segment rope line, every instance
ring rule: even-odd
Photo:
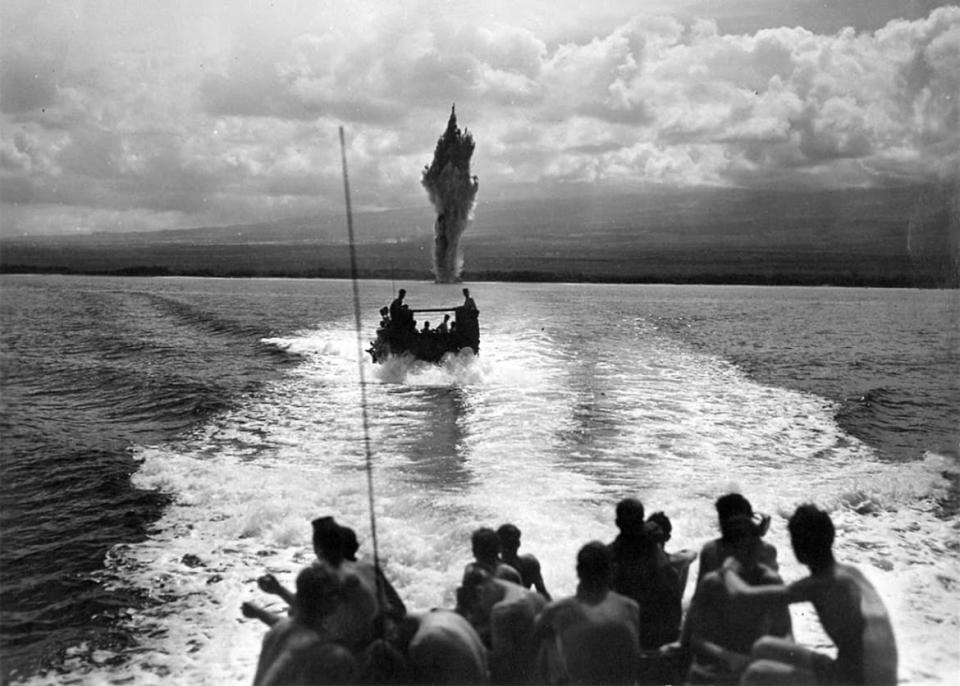
[[[380,570],[376,524],[374,493],[373,466],[370,436],[364,360],[363,340],[356,251],[346,154],[344,129],[340,125],[339,133],[349,244],[349,248],[357,346],[357,355],[361,395],[361,403],[368,495],[372,547],[375,569]],[[379,572],[377,576],[378,596],[382,601],[383,591]]]

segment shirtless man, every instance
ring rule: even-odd
[[[758,604],[733,603],[727,591],[721,572],[716,570],[705,575],[695,593],[687,619],[693,658],[687,682],[691,684],[738,684],[742,674],[751,660],[751,649],[756,640],[765,635],[791,638],[791,621],[787,606],[768,607]],[[758,558],[761,540],[760,528],[749,516],[738,515],[725,520],[723,534],[731,552],[740,565],[740,577],[752,586],[771,585],[782,585],[782,580],[777,573],[759,563]]]
[[[336,523],[333,517],[322,517],[312,521],[314,550],[319,563],[325,563],[338,574],[341,589],[337,608],[327,619],[328,627],[337,640],[355,651],[360,651],[379,635],[385,633],[381,622],[386,620],[395,623],[402,619],[406,611],[403,601],[378,567],[366,562],[357,562],[347,558],[355,556],[355,534]],[[292,606],[296,608],[294,596],[270,573],[257,580],[262,591],[277,594]],[[265,623],[268,618],[260,617]]]
[[[737,574],[739,563],[731,558],[723,565],[722,574],[728,590],[735,597],[742,596],[745,602],[756,602],[775,607],[797,602],[811,602],[816,610],[822,626],[837,648],[836,660],[785,639],[770,637],[761,638],[753,647],[754,661],[745,672],[742,684],[827,684],[893,686],[897,683],[897,650],[891,623],[885,607],[875,589],[857,568],[835,561],[832,550],[835,531],[830,516],[810,503],[797,508],[788,525],[793,549],[798,560],[810,569],[811,575],[787,586],[751,587]]]
[[[433,609],[428,612],[407,615],[401,624],[400,643],[408,657],[414,683],[437,685],[443,684],[451,686],[481,684],[486,683],[488,678],[487,649],[474,628],[467,619],[454,611],[443,609]]]
[[[542,576],[540,564],[536,557],[530,554],[519,555],[518,551],[520,546],[521,532],[517,526],[507,523],[496,529],[500,544],[501,558],[504,563],[512,567],[520,573],[521,583],[526,589],[532,587],[548,601],[552,599],[547,591]]]
[[[647,520],[647,525],[652,524],[659,528],[660,533],[656,537],[657,545],[678,575],[681,598],[682,597],[687,583],[690,564],[699,557],[696,551],[685,549],[672,553],[666,551],[665,546],[672,536],[672,522],[664,512],[658,511],[650,515]]]
[[[579,582],[575,596],[552,602],[541,613],[536,624],[534,636],[536,642],[551,638],[555,639],[555,650],[548,646],[547,654],[558,659],[549,659],[547,680],[551,683],[632,684],[636,681],[639,656],[639,608],[636,602],[611,590],[613,558],[609,548],[598,540],[581,547],[577,557],[577,571]]]
[[[497,684],[530,684],[535,678],[536,646],[533,640],[533,632],[536,618],[546,604],[542,596],[515,583],[494,577],[485,570],[478,568],[472,571],[464,581],[461,595],[461,612],[471,623],[490,650],[489,658],[491,682]]]
[[[356,661],[349,651],[335,643],[324,628],[324,621],[334,609],[338,601],[339,585],[336,573],[326,565],[312,565],[300,571],[296,583],[296,603],[298,610],[294,616],[279,619],[265,635],[254,680],[254,686],[277,686],[289,684],[342,684],[352,680],[356,667]]]
[[[495,577],[500,578],[522,585],[522,579],[520,573],[513,567],[500,559],[500,539],[495,531],[487,527],[483,527],[474,531],[471,537],[472,552],[475,559],[465,566],[463,576],[464,581],[474,569],[481,569]]]
[[[645,529],[644,508],[641,502],[633,497],[618,502],[616,509],[616,524],[620,532],[616,539],[609,546],[614,558],[613,590],[636,601],[640,608],[640,646],[642,650],[654,651],[678,638],[682,614],[679,575],[658,545],[655,535]]]
[[[703,545],[699,555],[699,568],[697,578],[697,586],[707,573],[719,569],[725,559],[732,554],[722,536]],[[718,524],[722,532],[724,521],[731,516],[740,515],[755,517],[751,503],[739,493],[730,493],[719,497],[715,503],[718,519]],[[763,541],[758,552],[760,562],[774,571],[778,571],[777,550],[772,544]],[[769,517],[761,518],[761,523],[766,522],[769,526]]]

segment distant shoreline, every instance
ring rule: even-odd
[[[930,283],[917,284],[914,279],[902,275],[885,278],[866,278],[853,274],[825,278],[821,275],[800,276],[776,274],[743,274],[735,275],[714,273],[637,275],[625,276],[569,271],[565,272],[466,270],[461,281],[466,283],[493,282],[543,283],[624,284],[709,285],[733,285],[882,288],[907,288],[949,290],[957,287]],[[350,269],[326,269],[301,272],[291,271],[217,270],[178,270],[160,266],[142,265],[101,270],[80,270],[67,267],[37,267],[13,264],[0,266],[0,275],[46,275],[124,277],[185,277],[239,279],[274,278],[309,279],[351,279]],[[361,270],[357,277],[362,280],[398,280],[416,282],[433,280],[432,273],[412,270]]]

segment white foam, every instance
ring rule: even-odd
[[[805,574],[790,554],[783,516],[808,499],[831,509],[838,529],[838,557],[861,566],[876,584],[893,616],[900,648],[902,682],[949,683],[960,665],[957,641],[960,555],[946,544],[957,540],[957,520],[941,520],[934,512],[949,463],[936,455],[912,464],[887,464],[835,425],[831,403],[816,396],[755,384],[726,362],[655,341],[638,344],[636,360],[598,359],[590,370],[551,355],[539,336],[492,332],[481,357],[462,356],[437,367],[397,361],[379,368],[365,361],[379,545],[387,573],[412,609],[451,605],[474,527],[513,521],[523,529],[523,549],[540,557],[548,586],[555,596],[573,593],[575,551],[588,540],[613,538],[613,503],[628,495],[639,495],[650,510],[665,509],[674,522],[673,548],[696,548],[715,535],[712,502],[726,488],[739,485],[757,509],[776,515],[768,538],[778,547],[785,580]],[[344,330],[328,329],[273,342],[306,357],[306,361],[242,407],[217,417],[178,443],[141,448],[135,485],[171,493],[175,499],[147,541],[112,550],[103,583],[140,589],[160,602],[126,616],[141,642],[125,663],[113,667],[111,656],[78,647],[69,658],[79,680],[213,684],[250,682],[264,627],[238,614],[243,600],[266,601],[254,581],[266,568],[291,584],[298,567],[309,561],[309,520],[326,513],[357,529],[366,555],[371,548],[356,341]],[[798,638],[820,646],[826,641],[810,608],[794,608]]]

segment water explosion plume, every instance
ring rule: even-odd
[[[460,239],[471,219],[471,215],[479,185],[477,177],[470,174],[470,162],[475,146],[472,137],[466,129],[462,132],[458,129],[454,105],[451,112],[446,131],[438,141],[432,163],[424,169],[421,183],[427,191],[430,201],[437,212],[435,227],[434,270],[436,283],[456,283],[460,281],[463,259]]]

